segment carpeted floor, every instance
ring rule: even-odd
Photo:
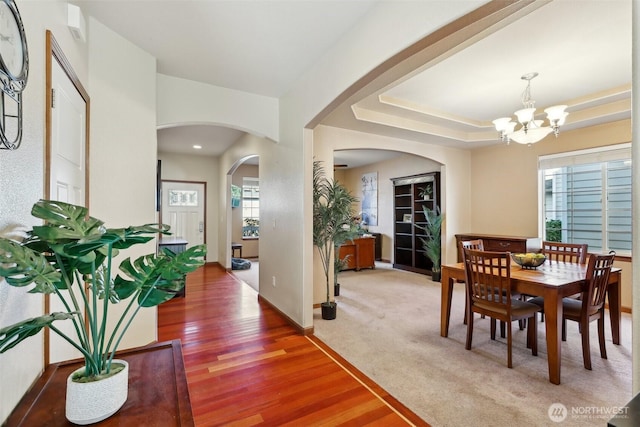
[[[623,314],[621,345],[612,345],[610,329],[606,331],[608,360],[603,360],[599,355],[596,323],[591,327],[592,371],[585,370],[583,366],[580,338],[576,323],[568,323],[568,341],[562,344],[562,384],[554,385],[549,382],[544,326],[538,329],[539,349],[537,358],[525,346],[526,331],[519,331],[514,322],[513,370],[506,367],[506,339],[489,340],[489,319],[476,318],[472,351],[465,350],[466,325],[462,324],[464,305],[464,288],[462,284],[455,287],[449,338],[440,337],[440,284],[431,282],[427,276],[391,269],[388,264],[379,264],[375,270],[349,271],[340,274],[341,294],[338,298],[338,319],[331,321],[322,320],[318,308],[314,314],[315,335],[433,426],[586,426],[604,426],[612,412],[625,405],[632,397],[631,316]],[[553,422],[548,413],[562,403],[566,409],[566,417],[562,423]]]

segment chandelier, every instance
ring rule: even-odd
[[[511,120],[511,117],[503,117],[492,121],[500,135],[500,139],[508,144],[512,140],[518,143],[531,145],[543,139],[552,132],[557,137],[559,133],[559,127],[563,125],[568,114],[565,110],[568,105],[558,105],[547,108],[544,111],[547,115],[549,126],[543,126],[543,120],[535,119],[535,102],[531,98],[531,92],[530,87],[532,79],[538,76],[538,72],[532,72],[522,76],[521,79],[527,81],[527,85],[521,97],[523,108],[515,112],[518,121],[521,125],[521,129],[515,130],[517,123]]]

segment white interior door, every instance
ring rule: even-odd
[[[205,194],[205,187],[204,183],[197,183],[170,181],[162,181],[162,205],[161,214],[163,223],[171,226],[172,237],[181,238],[187,241],[187,247],[204,243],[205,229],[205,209],[206,205]]]
[[[85,142],[86,105],[83,99],[56,60],[52,62],[52,88],[54,92],[54,99],[51,111],[52,124],[51,141],[50,199],[85,206]]]
[[[52,60],[52,81],[51,126],[49,180],[48,199],[86,206],[86,185],[86,102],[66,73],[56,60]],[[56,334],[50,333],[49,338],[49,361],[53,363],[80,357],[82,355]],[[77,335],[70,320],[55,323],[57,327],[71,337]],[[50,312],[66,311],[61,301],[55,297],[49,299]],[[71,300],[67,292],[66,299],[70,305]],[[82,301],[81,295],[76,295],[78,301]],[[78,286],[75,291],[80,291]],[[84,312],[81,307],[79,311]]]

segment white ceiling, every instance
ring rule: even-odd
[[[324,122],[331,125],[432,143],[471,148],[496,143],[496,134],[491,125],[491,119],[508,115],[521,108],[520,95],[526,86],[520,76],[533,71],[541,74],[531,82],[532,96],[539,110],[558,103],[567,103],[569,115],[564,129],[568,129],[630,117],[631,65],[631,0],[556,0],[549,3],[535,2],[538,9],[434,65],[336,110]],[[201,1],[179,0],[77,0],[83,10],[157,58],[160,73],[278,98],[291,87],[297,78],[319,58],[380,1],[290,0]],[[225,128],[199,125],[158,130],[159,149],[168,151],[187,150],[194,144],[203,145],[199,153],[217,155],[240,137],[242,132]],[[336,158],[336,162],[356,166],[366,158],[366,151],[350,157]]]

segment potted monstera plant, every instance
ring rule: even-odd
[[[128,385],[128,363],[114,358],[120,342],[141,308],[156,306],[174,297],[184,286],[184,276],[204,264],[205,245],[194,246],[179,254],[167,250],[138,257],[135,261],[127,258],[120,262],[118,275],[113,277],[114,259],[120,251],[149,241],[160,234],[170,234],[167,225],[151,224],[113,229],[106,228],[102,221],[89,216],[87,208],[56,201],[40,200],[32,208],[32,215],[44,221],[43,225],[33,227],[22,241],[0,238],[0,274],[10,286],[31,287],[30,293],[48,294],[59,299],[65,310],[50,313],[0,329],[0,353],[10,350],[45,327],[60,336],[84,356],[84,367],[71,374],[67,381],[66,417],[75,424],[88,424],[97,422],[114,414],[126,402]],[[108,328],[109,306],[121,302],[126,305],[112,328]],[[73,333],[65,333],[59,327],[62,321],[73,323]]]
[[[353,205],[357,200],[345,187],[336,181],[328,179],[320,162],[314,160],[313,169],[313,242],[317,249],[322,262],[326,283],[326,301],[321,302],[322,318],[329,320],[335,319],[337,310],[336,302],[331,300],[330,283],[330,270],[332,258],[336,245],[343,237],[347,231],[355,228]]]

